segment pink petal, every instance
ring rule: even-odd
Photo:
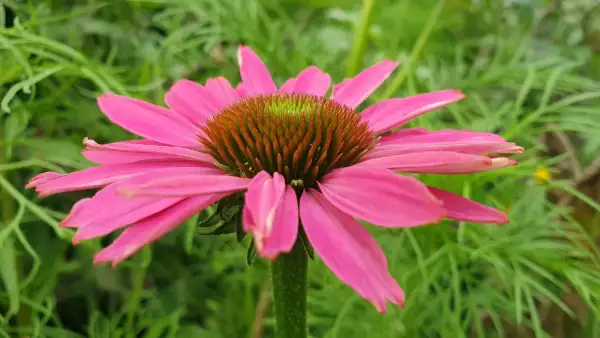
[[[248,47],[240,45],[238,49],[238,61],[240,69],[240,72],[244,87],[250,94],[267,94],[275,92],[277,89],[275,84],[267,68],[254,51]]]
[[[243,212],[244,231],[252,231],[257,249],[260,255],[273,260],[280,252],[290,252],[296,240],[298,228],[298,204],[295,192],[291,187],[286,187],[285,180],[282,175],[275,173],[272,179],[269,174],[263,171],[253,178],[248,186],[248,190],[245,196],[245,204]]]
[[[443,202],[443,206],[447,211],[447,217],[458,220],[467,222],[490,223],[502,224],[510,222],[509,221],[506,214],[498,210],[470,200],[456,194],[443,190],[432,187],[428,187],[431,193]]]
[[[169,197],[174,196],[183,197],[194,196],[202,194],[229,193],[245,190],[250,182],[250,179],[232,176],[220,171],[205,172],[183,174],[176,176],[162,177],[158,177],[143,184],[126,184],[119,188],[119,193],[127,198],[131,198],[139,196],[152,196]]]
[[[70,212],[67,216],[60,224],[63,227],[69,228],[72,227],[77,227],[77,226],[71,223],[70,223],[73,218],[76,218],[86,209],[86,205],[93,199],[91,198],[85,198],[76,202],[72,207]]]
[[[280,87],[279,92],[288,93],[292,93],[296,84],[296,78],[290,78]]]
[[[388,271],[387,261],[381,249],[367,230],[359,223],[350,216],[338,210],[332,205],[317,191],[310,189],[302,194],[300,201],[300,214],[303,226],[307,236],[314,249],[324,262],[338,278],[350,286],[362,296],[368,300],[381,312],[385,312],[387,307],[386,299],[400,306],[404,306],[404,293]]]
[[[163,236],[174,229],[186,220],[219,200],[227,196],[227,194],[213,194],[187,198],[169,208],[137,222],[129,227],[110,245],[94,256],[94,263],[98,263],[112,261],[114,266],[125,259],[130,256],[143,247]]]
[[[458,90],[444,90],[440,91],[413,96],[402,99],[395,98],[380,102],[366,109],[361,114],[362,121],[368,121],[370,127],[375,133],[380,134],[402,125],[418,116],[443,107],[460,100],[464,98],[464,94]]]
[[[364,159],[369,159],[410,153],[432,151],[448,151],[469,154],[512,153],[519,153],[523,152],[523,148],[513,143],[506,142],[502,137],[494,134],[469,131],[451,130],[441,130],[433,132],[417,132],[411,133],[401,130],[399,135],[397,131],[390,135],[383,136],[379,141],[379,145],[369,153],[365,155]]]
[[[505,167],[511,165],[515,165],[516,161],[501,157],[497,158],[443,151],[430,151],[432,152],[413,153],[369,159],[356,165],[369,168],[384,168],[399,171],[417,173],[444,174],[456,174],[480,172]]]
[[[297,78],[288,80],[280,89],[279,92],[298,93],[303,93],[323,97],[329,88],[331,81],[330,76],[315,66],[310,66],[300,73]]]
[[[334,87],[334,92],[331,99],[347,106],[351,108],[355,108],[368,98],[388,77],[395,69],[399,64],[390,60],[385,60],[364,70],[351,79],[347,79],[339,85]]]
[[[341,82],[333,86],[332,91],[331,98],[335,97],[346,85],[352,82],[353,78],[344,78]]]
[[[267,236],[272,229],[273,224],[275,217],[275,213],[284,195],[286,186],[283,176],[278,173],[274,174],[273,179],[266,171],[260,171],[251,181],[248,186],[248,190],[245,195],[245,208],[247,211],[247,215],[252,217],[249,224],[244,223],[244,230],[248,231],[252,230],[251,223],[254,227],[258,222],[258,226],[263,227],[264,232]]]
[[[98,166],[78,171],[65,175],[58,176],[54,179],[45,181],[37,185],[36,190],[42,196],[48,196],[56,193],[89,189],[101,187],[116,182],[147,172],[160,171],[171,168],[180,168],[187,172],[200,170],[204,172],[209,171],[215,171],[215,168],[201,168],[193,161],[164,161],[140,162]]]
[[[431,132],[429,130],[423,127],[411,127],[413,128],[408,128],[400,129],[396,131],[392,134],[384,136],[380,138],[380,143],[385,138],[386,140],[390,140],[401,139],[401,138],[414,136],[426,134]]]
[[[426,186],[413,177],[398,175],[386,169],[378,169],[354,167],[348,167],[337,170],[324,176],[319,186],[324,197],[333,205],[351,216],[359,218],[374,224],[389,227],[412,227],[432,223],[437,223],[446,214],[440,203],[428,190]]]
[[[169,107],[183,116],[192,124],[196,126],[202,126],[206,120],[214,115],[220,109],[220,105],[217,100],[208,89],[199,84],[188,80],[184,79],[175,82],[165,96],[165,101]]]
[[[473,142],[477,141],[482,142],[507,142],[504,138],[496,134],[479,132],[464,130],[455,130],[451,129],[443,130],[437,130],[432,132],[424,128],[410,128],[406,129],[401,129],[385,136],[381,137],[379,143],[383,145],[390,144],[434,142]]]
[[[66,175],[64,174],[53,172],[45,172],[37,175],[30,179],[30,180],[26,186],[27,189],[36,187],[46,182],[52,181],[60,177],[62,177]]]
[[[140,198],[135,200],[133,203],[127,204],[127,208],[120,206],[110,211],[111,217],[100,220],[96,220],[92,222],[78,226],[78,230],[73,238],[73,243],[76,244],[82,241],[103,236],[121,228],[162,211],[175,205],[185,198],[156,198],[152,199],[148,198],[144,199]],[[126,203],[120,200],[119,203]],[[100,210],[96,209],[97,213]]]
[[[251,95],[248,90],[244,85],[245,84],[241,83],[236,87],[236,92],[238,93],[241,98],[246,97],[250,95]]]
[[[86,148],[82,153],[84,157],[91,161],[102,164],[108,164],[127,163],[152,160],[180,160],[184,159],[199,162],[198,165],[212,166],[215,161],[210,155],[202,152],[186,148],[158,144],[148,144],[148,142],[140,142],[145,140],[139,140],[116,142],[102,145],[86,137],[82,143]]]
[[[232,87],[228,80],[223,77],[218,77],[214,78],[208,79],[205,85],[206,89],[210,92],[215,99],[218,104],[220,110],[221,109],[231,104],[240,98],[240,96],[236,90]]]
[[[112,122],[133,133],[149,139],[162,143],[176,146],[189,147],[198,146],[199,142],[196,135],[198,129],[187,120],[170,110],[139,100],[113,94],[107,93],[98,98],[98,105],[108,118]]]
[[[441,142],[437,143],[420,143],[388,144],[377,147],[363,157],[364,160],[396,155],[425,152],[430,151],[445,151],[456,152],[466,154],[474,154],[479,155],[497,153],[512,153],[514,154],[523,152],[523,148],[518,146],[514,143],[502,142]]]
[[[177,176],[192,170],[207,170],[204,168],[166,168],[157,171],[142,173],[112,184],[100,190],[89,200],[84,203],[78,204],[72,209],[70,214],[61,222],[61,226],[66,227],[85,227],[91,224],[96,224],[100,232],[104,231],[108,228],[112,228],[107,233],[127,224],[115,224],[114,220],[120,216],[135,213],[141,208],[148,204],[156,203],[167,206],[172,204],[168,201],[175,202],[182,198],[167,198],[141,197],[132,199],[128,199],[116,193],[120,187],[124,185],[140,185],[151,180],[162,177]],[[144,211],[141,217],[145,217],[148,211]],[[108,224],[112,222],[113,226]]]

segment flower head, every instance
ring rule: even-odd
[[[392,61],[383,61],[334,86],[330,97],[325,96],[331,84],[330,76],[315,67],[309,67],[277,88],[266,67],[251,49],[240,46],[238,56],[242,81],[235,89],[224,77],[210,79],[203,85],[186,80],[177,81],[166,95],[167,109],[143,101],[106,93],[97,100],[100,108],[111,121],[144,139],[101,144],[85,138],[83,155],[98,166],[69,174],[43,173],[31,179],[27,187],[34,187],[43,196],[70,191],[101,188],[94,196],[78,201],[61,225],[78,229],[73,242],[99,237],[125,227],[119,238],[95,256],[95,262],[110,262],[116,264],[175,228],[185,220],[219,201],[234,195],[243,196],[242,229],[252,234],[259,256],[272,259],[291,250],[302,228],[314,250],[338,277],[375,305],[379,311],[385,311],[387,300],[402,306],[405,295],[388,271],[386,258],[374,239],[357,219],[385,227],[412,227],[438,222],[442,217],[471,222],[506,223],[507,219],[504,213],[449,192],[425,185],[412,176],[400,175],[394,172],[446,174],[479,172],[516,164],[508,158],[487,156],[496,153],[519,153],[523,149],[496,135],[469,131],[444,130],[430,131],[423,128],[396,129],[413,118],[462,99],[464,94],[457,90],[446,90],[400,99],[388,99],[358,112],[357,108],[398,66]]]

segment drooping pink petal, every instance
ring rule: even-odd
[[[158,142],[171,145],[185,147],[191,147],[198,146],[199,142],[196,135],[199,129],[183,117],[168,109],[139,100],[113,94],[107,93],[98,98],[98,104],[100,108],[109,119],[112,122],[133,133]]]
[[[198,165],[212,166],[215,161],[211,156],[206,153],[186,148],[170,146],[158,144],[150,144],[144,140],[137,140],[117,142],[106,144],[100,144],[86,137],[82,143],[86,148],[82,153],[84,157],[93,162],[104,164],[110,164],[127,163],[152,160],[182,160],[182,159],[199,162]]]
[[[507,142],[504,138],[498,135],[490,133],[478,132],[466,130],[455,130],[451,129],[431,131],[424,128],[415,128],[401,129],[390,134],[380,138],[379,142],[381,145],[405,143],[414,143],[429,142],[433,143],[448,142],[473,142],[477,141],[482,142]]]
[[[261,171],[253,178],[248,186],[248,189],[245,195],[245,204],[244,208],[247,216],[251,217],[251,219],[247,219],[248,223],[244,222],[244,231],[250,231],[257,225],[264,228],[264,233],[268,235],[272,229],[273,224],[275,217],[275,213],[285,193],[285,181],[282,175],[276,172],[272,178],[266,171]]]
[[[388,271],[387,261],[381,249],[367,230],[359,223],[350,216],[340,211],[333,206],[317,191],[310,189],[302,194],[300,201],[300,217],[307,236],[315,251],[338,278],[350,286],[362,296],[368,300],[381,312],[385,312],[387,307],[386,299],[400,306],[404,306],[404,293]]]
[[[91,198],[83,198],[75,203],[72,207],[70,212],[65,219],[61,221],[60,226],[68,228],[73,227],[77,227],[70,223],[72,219],[77,217],[77,215],[80,215],[83,210],[85,210],[86,205],[93,199]]]
[[[280,88],[279,92],[296,93],[302,93],[319,96],[321,97],[325,95],[331,84],[331,77],[326,73],[322,71],[316,66],[310,66],[302,71],[296,78],[290,79]]]
[[[128,205],[127,209],[121,206],[119,209],[110,210],[111,217],[100,221],[95,221],[79,226],[73,238],[73,243],[76,244],[82,241],[103,236],[128,225],[155,214],[163,210],[168,209],[184,199],[185,198],[174,198],[147,198],[143,201],[136,201]]]
[[[443,202],[443,206],[447,211],[447,217],[458,220],[469,222],[488,223],[503,224],[509,222],[508,218],[505,213],[495,209],[476,202],[472,201],[461,196],[447,191],[432,187],[428,187],[431,193]]]
[[[171,201],[176,202],[182,198],[171,198],[139,197],[131,199],[126,198],[118,194],[118,189],[124,185],[140,185],[157,178],[174,176],[178,176],[195,170],[200,171],[206,170],[206,168],[166,168],[156,171],[143,173],[127,178],[122,181],[111,184],[97,192],[91,199],[71,210],[71,213],[61,222],[61,226],[66,227],[85,227],[90,224],[97,224],[99,232],[106,231],[110,228],[109,232],[114,230],[127,224],[115,224],[114,220],[119,216],[134,213],[146,205],[151,204],[157,201],[168,201],[163,204],[169,206]],[[141,217],[147,216],[144,211]],[[161,202],[156,202],[162,205]]]
[[[54,180],[60,177],[65,176],[65,174],[63,174],[55,172],[45,172],[37,175],[30,179],[30,180],[26,186],[27,189],[36,187],[46,182]]]
[[[206,89],[210,92],[215,99],[219,106],[219,110],[231,104],[240,98],[240,96],[236,90],[232,87],[228,80],[223,77],[218,77],[214,78],[208,79],[205,85]]]
[[[448,105],[464,98],[464,94],[458,90],[443,90],[435,92],[417,95],[401,99],[397,98],[386,100],[378,103],[364,110],[361,114],[362,121],[368,121],[371,130],[378,134],[383,133],[399,126],[421,115]]]
[[[438,222],[446,214],[440,201],[436,199],[420,181],[412,177],[398,175],[387,169],[364,168],[358,167],[347,167],[332,172],[324,176],[319,186],[324,197],[337,208],[350,215],[377,225],[389,227],[411,227]]]
[[[510,153],[514,154],[523,152],[523,148],[518,146],[514,143],[504,142],[441,142],[437,143],[414,143],[392,144],[388,144],[377,147],[365,155],[363,159],[371,159],[411,153],[417,153],[429,151],[447,151],[468,154],[480,155],[498,153]]]
[[[290,251],[296,240],[298,228],[298,202],[293,188],[286,186],[284,177],[278,173],[274,174],[272,178],[269,174],[263,171],[253,178],[249,185],[245,197],[245,203],[243,213],[243,224],[245,232],[252,231],[256,247],[260,255],[269,259],[274,259],[280,253]]]
[[[36,191],[42,196],[46,196],[62,192],[83,190],[101,187],[137,175],[148,172],[177,168],[187,172],[194,172],[198,171],[207,172],[214,172],[217,168],[199,167],[196,163],[191,161],[180,160],[178,161],[151,161],[97,166],[75,172],[65,175],[58,176],[54,179],[44,181],[36,186]]]
[[[192,124],[196,126],[202,126],[206,120],[218,111],[220,106],[217,100],[210,91],[199,84],[189,80],[184,79],[176,81],[165,96],[165,101],[169,107],[183,116]]]
[[[260,254],[264,257],[271,259],[273,259],[280,253],[286,253],[291,251],[295,242],[297,237],[299,221],[298,204],[298,200],[295,192],[293,188],[287,185],[283,199],[276,213],[276,217],[273,228],[269,236],[264,242],[263,248]]]
[[[238,49],[238,62],[239,64],[241,77],[244,85],[244,89],[253,94],[267,94],[275,92],[277,89],[275,84],[267,68],[255,52],[248,47],[240,45]]]
[[[370,96],[388,77],[395,69],[399,64],[390,60],[385,60],[364,70],[351,79],[347,79],[339,85],[334,87],[334,91],[331,99],[337,102],[345,105],[351,108],[355,108]]]
[[[94,256],[94,263],[111,262],[114,266],[133,254],[146,245],[151,243],[174,229],[186,220],[219,200],[227,196],[227,194],[211,194],[187,198],[174,205],[169,208],[141,220],[130,226],[110,245]]]
[[[413,153],[368,159],[356,165],[358,166],[372,168],[382,168],[405,172],[418,173],[443,174],[456,174],[480,172],[505,167],[511,165],[515,165],[516,161],[504,157],[493,158],[482,156],[443,151],[430,151],[432,152]]]
[[[141,184],[125,184],[119,188],[119,193],[124,196],[131,198],[139,196],[152,196],[165,197],[172,196],[184,197],[195,196],[201,194],[228,193],[245,190],[250,182],[250,179],[232,176],[218,170],[194,173],[182,173],[181,175],[168,177],[162,176]]]
[[[379,145],[374,149],[365,155],[364,159],[370,159],[410,153],[414,153],[432,151],[447,151],[479,155],[497,153],[521,153],[524,149],[518,146],[514,143],[507,142],[500,136],[493,134],[470,131],[450,130],[442,130],[431,132],[416,132],[412,133],[401,130],[390,135],[383,136],[379,141]]]

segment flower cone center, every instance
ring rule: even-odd
[[[235,175],[243,177],[252,177],[263,170],[272,174],[277,172],[283,175],[288,183],[295,187],[314,187],[318,179],[334,169],[350,166],[358,162],[363,155],[375,146],[374,136],[366,122],[361,122],[360,117],[354,110],[333,101],[311,95],[278,93],[244,98],[223,109],[206,122],[204,128],[205,136],[199,136],[208,153],[217,161],[217,165]]]

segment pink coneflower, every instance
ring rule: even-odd
[[[69,174],[43,173],[33,178],[27,187],[35,187],[41,196],[77,190],[101,188],[93,197],[78,201],[61,225],[77,229],[74,243],[108,234],[122,228],[126,228],[115,241],[96,255],[94,261],[117,263],[175,228],[191,216],[232,194],[244,194],[243,229],[252,233],[259,256],[271,259],[292,250],[301,226],[314,250],[334,274],[375,305],[379,311],[385,311],[387,300],[400,305],[405,301],[403,291],[388,272],[386,258],[374,239],[357,219],[385,227],[413,227],[437,222],[444,217],[470,222],[505,223],[507,219],[504,213],[449,192],[424,185],[413,177],[394,172],[442,174],[472,173],[504,167],[516,163],[508,158],[485,156],[491,153],[519,153],[523,149],[494,134],[449,130],[430,131],[423,128],[396,129],[415,117],[463,99],[459,90],[444,90],[401,99],[397,98],[380,102],[358,113],[356,109],[398,66],[394,61],[383,61],[334,86],[331,96],[325,97],[331,82],[330,76],[316,67],[309,67],[277,88],[267,68],[251,49],[240,46],[238,54],[242,83],[234,89],[225,78],[212,78],[202,85],[186,80],[177,81],[165,96],[168,109],[135,99],[106,93],[98,99],[99,107],[112,122],[144,139],[103,144],[85,138],[83,155],[98,166]]]

